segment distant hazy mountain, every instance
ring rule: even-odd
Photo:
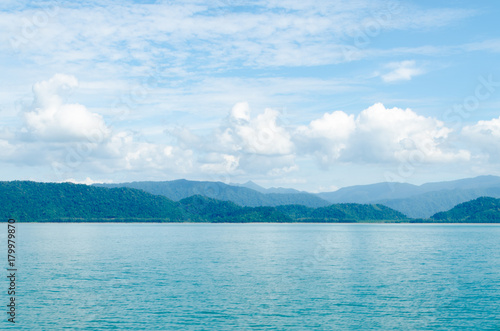
[[[496,187],[490,187],[471,189],[452,189],[429,192],[402,199],[397,199],[377,201],[378,203],[383,204],[394,209],[402,212],[409,217],[414,218],[427,218],[436,213],[441,211],[445,211],[461,203],[475,199],[482,196],[487,196],[496,198],[500,198],[500,186]]]
[[[448,211],[444,212],[440,212],[432,216],[433,220],[441,222],[454,222],[477,223],[500,223],[500,199],[498,199],[487,197],[480,197],[480,198],[460,204]]]
[[[306,192],[300,191],[290,188],[284,188],[280,187],[276,188],[274,187],[266,189],[251,181],[249,181],[243,184],[230,184],[233,186],[237,186],[249,188],[261,193],[267,194],[272,193],[285,194],[304,193],[308,193]]]
[[[199,195],[223,201],[230,201],[242,206],[254,207],[265,206],[274,206],[292,204],[299,204],[311,207],[322,207],[330,204],[330,203],[313,194],[304,192],[286,193],[262,193],[250,188],[238,186],[228,185],[221,182],[193,181],[183,180],[173,180],[175,181],[152,182],[153,181],[124,183],[114,184],[97,184],[96,186],[111,188],[114,187],[126,187],[143,190],[152,194],[161,195],[176,201],[195,195]]]
[[[419,191],[419,187],[411,184],[401,183],[377,183],[377,184],[353,186],[342,188],[333,192],[319,193],[316,195],[332,203],[368,203],[374,201],[379,201],[387,199],[402,198],[411,196],[417,194]]]
[[[265,188],[262,187],[252,181],[248,181],[245,183],[241,184],[233,183],[231,184],[232,186],[245,187],[256,191],[262,193],[267,193]]]
[[[429,183],[418,186],[409,184],[399,183],[381,183],[369,185],[355,186],[339,189],[338,191],[318,194],[318,196],[332,203],[373,203],[385,205],[399,211],[412,218],[427,218],[436,213],[441,211],[445,211],[460,203],[468,201],[483,196],[487,196],[500,198],[500,177],[492,176],[481,176],[479,177],[452,181]]]
[[[124,222],[310,222],[351,222],[368,221],[415,222],[428,220],[409,220],[400,212],[380,204],[341,203],[313,208],[298,204],[287,204],[274,207],[268,206],[245,207],[229,201],[223,201],[199,195],[190,196],[177,202],[160,195],[151,194],[142,190],[127,187],[109,188],[66,183],[41,183],[25,181],[0,182],[0,218],[5,221],[9,218],[15,218],[20,221],[49,222],[76,222],[101,221]],[[430,221],[441,222],[500,222],[500,199],[483,197],[470,201],[461,203],[447,211],[434,214]],[[447,204],[452,204],[454,199],[465,199],[468,195],[474,195],[484,191],[499,193],[497,188],[481,188],[496,179],[479,178],[478,182],[470,179],[464,182],[446,184],[454,185],[455,189],[428,192],[417,196],[398,200],[410,202],[414,209],[418,206],[426,211]],[[204,194],[219,186],[227,196],[234,192],[236,197],[243,198],[240,192],[252,193],[254,198],[263,196],[267,198],[282,195],[264,194],[246,188],[225,186],[221,183],[212,183],[216,186],[206,186]],[[153,182],[150,187],[165,191],[168,186],[163,185],[155,186]],[[186,186],[198,187],[199,182],[184,182]],[[302,194],[287,194],[286,198],[300,196]],[[441,189],[444,184],[433,186]],[[183,194],[189,193],[185,186]],[[180,194],[175,188],[169,188]]]

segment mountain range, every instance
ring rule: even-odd
[[[445,211],[461,203],[485,196],[491,197],[500,198],[500,177],[494,176],[480,176],[473,178],[424,184],[419,186],[405,183],[381,183],[369,185],[353,186],[340,189],[338,191],[318,194],[318,196],[332,203],[349,203],[347,202],[360,203],[381,204],[399,211],[411,218],[427,218],[438,212]]]
[[[250,207],[273,206],[292,204],[299,204],[314,208],[330,205],[331,203],[313,194],[293,190],[288,193],[283,193],[285,189],[273,189],[267,190],[263,188],[256,190],[257,185],[253,183],[246,183],[252,188],[236,185],[229,185],[221,182],[199,181],[192,181],[181,179],[180,180],[155,182],[153,181],[133,182],[116,184],[95,184],[95,186],[111,188],[124,187],[139,189],[155,195],[161,195],[175,201],[179,201],[194,195],[199,195],[214,199],[233,202],[241,206]]]
[[[333,204],[345,203],[374,204],[384,205],[400,212],[411,218],[428,218],[436,213],[448,210],[458,204],[484,196],[500,198],[500,177],[492,176],[482,176],[473,178],[424,184],[419,186],[406,183],[382,183],[345,187],[333,192],[327,192],[315,194],[286,188],[263,188],[251,181],[244,184],[227,184],[220,182],[213,182],[180,180],[157,182],[135,182],[115,184],[97,184],[97,186],[112,188],[125,187],[139,189],[155,195],[162,195],[172,200],[177,201],[195,195],[199,195],[223,201],[230,201],[242,206],[252,207],[267,206],[275,206],[295,204],[313,208],[323,207]]]
[[[445,222],[451,222],[474,223],[478,222],[485,223],[500,223],[500,199],[498,199],[487,197],[480,197],[480,198],[460,204],[448,211],[444,212],[439,212],[432,216],[432,221]]]
[[[222,222],[241,223],[250,222],[328,222],[387,221],[403,221],[408,220],[404,215],[387,207],[378,205],[342,204],[318,208],[294,205],[275,207],[266,206],[248,207],[241,206],[229,201],[222,201],[199,195],[195,195],[175,201],[160,195],[156,195],[137,189],[125,187],[110,188],[68,183],[40,183],[28,181],[15,181],[11,182],[0,182],[0,218],[5,221],[12,218],[22,222],[209,222],[213,223]]]
[[[401,212],[381,204],[337,203],[318,207],[311,207],[299,204],[286,204],[274,206],[242,206],[231,201],[224,201],[197,194],[175,201],[159,194],[148,193],[144,190],[127,187],[115,187],[111,188],[68,183],[40,183],[28,181],[15,181],[11,182],[0,182],[0,217],[4,220],[14,218],[22,222],[179,222],[229,222],[233,223],[252,222],[425,222],[435,222],[500,223],[500,199],[489,197],[482,197],[459,204],[447,211],[439,212],[426,219],[409,218]],[[474,186],[485,178],[478,180],[459,183],[461,188],[480,190]],[[267,194],[256,192],[263,195],[255,197],[276,199],[276,194],[287,195],[283,193],[271,193]],[[249,192],[230,189],[220,183],[212,187],[226,188],[230,192]],[[299,192],[288,194],[300,196],[308,193]],[[192,187],[196,187],[196,182],[192,182]],[[440,190],[442,185],[436,185]],[[245,188],[251,192],[255,191]]]

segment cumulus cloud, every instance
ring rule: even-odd
[[[103,160],[102,164],[111,172],[116,170],[139,171],[153,170],[158,171],[174,171],[182,173],[191,171],[193,167],[191,160],[192,151],[188,149],[184,149],[170,145],[145,141],[138,135],[126,131],[121,131],[114,134],[93,153],[95,157]]]
[[[60,74],[56,74],[51,79],[37,83],[33,86],[34,100],[34,106],[32,111],[25,113],[25,121],[28,131],[38,139],[44,140],[55,141],[96,140],[102,140],[109,136],[110,130],[105,124],[101,115],[88,111],[85,106],[78,104],[70,104],[64,103],[63,96],[69,91],[77,87],[78,83],[77,79],[72,76]]]
[[[356,135],[353,139],[349,155],[354,159],[369,161],[389,161],[393,160],[404,161],[417,152],[421,153],[422,162],[449,162],[469,159],[466,151],[450,152],[444,151],[444,143],[452,130],[445,127],[444,123],[434,118],[421,116],[409,109],[392,108],[388,109],[383,104],[378,103],[362,111],[356,119]]]
[[[316,155],[321,164],[330,165],[336,162],[350,162],[373,163],[401,162],[417,155],[421,162],[429,163],[436,162],[451,162],[461,160],[467,160],[470,156],[466,150],[454,151],[446,151],[445,142],[452,129],[445,128],[444,123],[435,119],[418,115],[410,109],[393,108],[389,109],[382,104],[378,103],[362,111],[356,118],[341,111],[325,114],[322,118],[313,121],[307,126],[298,127],[295,137],[303,153],[310,153]]]
[[[341,153],[347,146],[351,134],[355,131],[356,127],[354,115],[349,115],[341,111],[337,111],[324,114],[322,118],[313,121],[307,126],[300,126],[295,133],[295,140],[300,150],[306,153],[313,151],[323,165],[329,164],[340,157]]]
[[[290,154],[293,149],[293,145],[290,134],[286,129],[278,124],[278,119],[280,115],[278,111],[268,108],[262,113],[252,117],[249,105],[245,102],[240,102],[235,104],[232,108],[228,117],[219,127],[212,132],[211,137],[202,137],[195,134],[187,128],[178,128],[170,131],[171,134],[176,137],[181,146],[214,152],[232,153],[236,152],[265,155],[283,155]]]
[[[325,114],[306,125],[295,127],[285,127],[278,124],[279,112],[269,109],[253,117],[248,103],[242,102],[234,105],[225,121],[209,135],[199,136],[187,129],[174,131],[180,146],[191,149],[196,153],[202,172],[242,174],[257,173],[278,176],[299,170],[296,159],[313,156],[323,167],[327,168],[337,163],[382,164],[398,163],[408,161],[430,164],[465,161],[470,160],[472,154],[466,150],[453,148],[449,143],[449,136],[453,131],[435,118],[418,115],[410,109],[386,108],[383,104],[378,103],[360,112],[357,116],[340,111]]]
[[[219,174],[230,175],[280,177],[300,171],[298,163],[316,159],[321,166],[328,167],[337,163],[382,164],[403,162],[410,160],[428,164],[467,161],[487,155],[490,161],[498,158],[495,153],[500,147],[500,118],[464,127],[461,132],[455,133],[442,122],[432,117],[421,116],[410,109],[386,108],[382,103],[377,103],[355,115],[338,110],[315,118],[305,125],[282,124],[279,111],[267,108],[255,115],[247,102],[236,103],[219,125],[208,133],[200,134],[186,127],[169,131],[177,140],[168,143],[152,142],[139,133],[132,131],[110,130],[101,115],[88,109],[84,106],[67,102],[65,96],[78,86],[78,81],[72,76],[58,74],[48,80],[35,84],[33,88],[34,98],[33,107],[24,114],[24,129],[15,131],[1,131],[0,146],[9,160],[20,159],[28,155],[37,162],[45,162],[61,170],[59,180],[70,178],[85,178],[91,174],[110,174],[118,171],[140,174],[146,173],[160,176],[205,175]],[[465,138],[469,144],[469,150],[458,149],[450,143],[450,137],[453,133],[458,140]],[[89,138],[97,131],[102,139],[93,140]],[[16,144],[16,138],[24,138],[24,145]]]
[[[500,149],[500,117],[487,121],[480,121],[473,125],[465,126],[462,130],[462,135],[470,148],[475,150],[483,156],[490,160],[500,161],[500,157],[498,152]]]
[[[242,150],[251,153],[269,155],[285,155],[291,153],[293,145],[290,139],[290,134],[282,127],[277,124],[277,120],[280,114],[278,111],[268,108],[261,114],[254,118],[250,118],[250,113],[248,104],[244,103],[238,103],[233,108],[231,113],[229,130],[225,130],[223,135],[231,134],[231,140],[235,141],[240,145]]]
[[[381,75],[382,81],[389,83],[400,81],[411,80],[415,76],[420,75],[424,73],[423,69],[416,66],[416,62],[412,60],[408,60],[406,61],[389,63],[386,67],[390,71],[385,74]]]
[[[50,166],[52,170],[51,178],[61,182],[67,178],[85,178],[91,173],[109,174],[121,171],[129,172],[181,173],[192,172],[195,166],[192,161],[192,151],[186,148],[160,143],[149,142],[143,134],[134,131],[112,130],[106,123],[100,114],[90,111],[84,105],[68,103],[65,99],[79,85],[75,77],[56,73],[51,79],[36,83],[33,87],[34,99],[33,106],[24,113],[24,127],[16,132],[4,132],[3,136],[11,138],[4,141],[0,139],[0,146],[8,153],[13,161],[22,159],[24,163]]]
[[[172,130],[170,133],[177,138],[179,146],[196,150],[199,155],[200,169],[205,172],[214,173],[231,173],[244,172],[271,173],[277,173],[287,168],[291,172],[294,168],[293,158],[288,157],[294,154],[294,146],[290,131],[279,124],[280,112],[269,108],[265,109],[263,113],[253,116],[249,104],[245,102],[239,102],[234,105],[225,121],[221,122],[220,126],[206,136],[200,136],[195,134],[190,130],[186,128]],[[256,158],[260,161],[255,162]],[[249,164],[253,164],[250,168]]]
[[[230,173],[234,173],[237,168],[238,168],[239,164],[239,157],[234,155],[228,154],[210,153],[200,161],[202,161],[200,168],[202,172],[211,174]]]

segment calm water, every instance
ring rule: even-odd
[[[296,330],[314,329],[323,330],[500,330],[500,225],[486,225],[284,224],[17,224],[18,296],[16,329],[37,330],[81,329],[86,330]],[[2,305],[7,305],[7,282],[3,276]],[[1,231],[2,247],[6,250],[6,227]],[[0,326],[5,329],[11,327],[4,316]]]

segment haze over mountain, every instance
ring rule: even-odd
[[[236,186],[245,187],[265,194],[274,193],[285,194],[292,193],[306,193],[308,192],[301,191],[291,188],[284,188],[280,187],[276,188],[277,187],[265,188],[260,186],[252,181],[249,181],[243,184],[231,184],[229,185]]]
[[[484,196],[496,197],[500,199],[500,177],[494,176],[480,176],[478,177],[451,181],[428,183],[419,186],[403,183],[382,183],[342,188],[337,191],[317,194],[318,196],[332,203],[359,203],[382,204],[399,211],[412,218],[427,218],[438,212],[447,210],[460,203],[464,202]]]
[[[406,183],[380,183],[368,185],[361,185],[342,188],[336,191],[315,194],[282,188],[263,188],[253,182],[248,182],[244,184],[226,184],[218,182],[178,180],[161,182],[138,182],[111,184],[96,184],[103,187],[126,187],[140,189],[153,194],[162,195],[176,201],[195,195],[199,195],[223,201],[231,201],[241,206],[256,207],[261,206],[302,205],[313,208],[322,207],[332,204],[344,203],[377,204],[384,205],[400,212],[411,218],[428,218],[438,212],[447,210],[460,203],[484,196],[500,198],[500,177],[492,176],[480,176],[478,177],[451,181],[428,183],[419,186]]]
[[[96,184],[96,186],[111,188],[114,187],[126,187],[144,190],[152,194],[161,195],[176,201],[195,195],[199,195],[223,201],[231,201],[239,205],[251,207],[268,206],[275,206],[293,204],[299,204],[311,207],[320,207],[329,205],[329,202],[313,194],[305,192],[300,192],[292,190],[295,193],[262,193],[246,187],[230,185],[220,182],[197,181],[181,180],[154,182],[149,181],[112,184]],[[251,187],[256,187],[256,184],[250,184]],[[262,188],[262,191],[267,191]],[[270,191],[275,192],[275,190]]]
[[[209,222],[213,223],[224,222],[238,223],[255,222],[346,222],[369,221],[408,221],[404,215],[385,206],[378,206],[354,204],[333,205],[321,208],[311,208],[297,205],[276,207],[265,206],[253,207],[244,207],[229,201],[222,201],[198,195],[192,196],[175,202],[161,195],[154,195],[137,189],[121,187],[117,188],[109,188],[67,183],[41,183],[25,181],[16,181],[12,182],[0,182],[0,216],[5,222],[11,217],[21,222]]]
[[[222,201],[197,194],[175,201],[161,195],[152,194],[140,189],[125,187],[109,188],[67,183],[41,183],[25,181],[0,182],[0,216],[5,220],[12,217],[21,221],[50,222],[173,222],[364,222],[421,222],[500,222],[500,199],[483,197],[454,206],[451,210],[434,214],[431,219],[409,219],[403,213],[381,204],[338,203],[314,208],[298,204],[285,204],[277,206],[242,206],[230,201]],[[440,190],[426,193],[438,197],[443,192],[453,192],[453,190],[442,190],[443,187],[459,187],[466,191],[480,192],[486,183],[494,182],[495,178],[483,178],[447,183],[434,183],[424,188],[436,187]],[[225,193],[236,192],[240,193],[239,199],[245,198],[240,192],[262,194],[246,188],[234,187],[243,191],[234,191],[220,183],[214,186],[206,186],[205,193],[214,187],[221,187]],[[185,189],[183,195],[189,191],[185,188],[190,186],[199,188],[200,182],[180,181]],[[175,191],[175,186],[157,185],[150,184],[152,188],[168,188]],[[288,196],[302,196],[298,192]]]

